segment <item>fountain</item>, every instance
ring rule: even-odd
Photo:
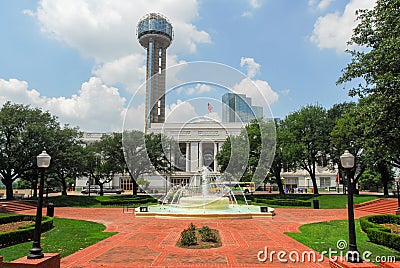
[[[196,185],[192,185],[195,183],[192,177],[191,188],[190,186],[189,196],[184,196],[180,197],[178,204],[181,208],[196,209],[228,209],[230,201],[228,197],[224,196],[226,191],[220,184],[216,183],[213,184],[214,194],[210,193],[210,171],[208,167],[203,166],[201,174],[201,179],[200,194],[197,194],[197,189]]]
[[[265,218],[272,218],[275,212],[273,208],[249,205],[243,192],[242,192],[246,205],[239,205],[232,190],[217,177],[213,177],[208,167],[203,166],[199,175],[193,176],[188,185],[181,185],[172,187],[160,202],[160,205],[136,209],[135,213],[137,217],[177,218],[256,218],[260,217]]]

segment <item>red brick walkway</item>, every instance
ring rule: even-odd
[[[260,266],[277,267],[329,267],[327,258],[322,262],[295,263],[291,261],[284,263],[279,262],[275,253],[273,263],[268,260],[264,263],[259,261],[257,257],[258,252],[268,248],[268,255],[273,251],[277,252],[283,250],[288,254],[294,250],[300,253],[310,249],[284,234],[284,232],[298,231],[299,226],[308,223],[348,218],[345,209],[329,210],[297,209],[276,209],[277,215],[272,219],[218,220],[176,220],[136,218],[131,214],[123,214],[122,209],[110,208],[56,208],[56,217],[95,221],[107,225],[106,231],[117,231],[117,234],[94,245],[73,254],[62,259],[61,263],[63,268],[126,267],[256,267]],[[192,250],[179,248],[175,246],[181,231],[186,228],[192,222],[198,226],[206,225],[219,230],[223,246],[215,249]],[[368,214],[368,212],[357,211],[355,216],[360,217]]]

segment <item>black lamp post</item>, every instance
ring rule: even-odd
[[[359,263],[363,261],[360,257],[360,254],[357,249],[356,239],[355,226],[353,200],[353,179],[351,175],[351,170],[354,166],[354,157],[347,149],[340,157],[342,167],[346,170],[346,174],[348,185],[348,220],[349,242],[349,249],[346,254],[346,261],[353,263]]]
[[[43,192],[44,184],[44,180],[45,170],[50,164],[51,157],[44,151],[37,156],[37,165],[40,170],[41,168],[41,176],[39,186],[39,195],[38,199],[36,216],[35,223],[35,227],[33,239],[33,245],[30,250],[30,254],[26,257],[29,259],[36,259],[43,258],[44,255],[40,246],[41,227],[42,215]]]
[[[49,188],[50,178],[47,178],[46,181],[46,201],[45,199],[46,203],[48,199]]]
[[[400,182],[400,178],[398,175],[395,179],[397,192],[398,204],[398,208],[396,212],[396,215],[400,215],[400,199],[399,190]]]

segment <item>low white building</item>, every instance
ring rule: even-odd
[[[305,191],[306,188],[308,192],[312,190],[313,186],[311,178],[309,174],[306,170],[295,170],[297,171],[284,172],[280,174],[282,178],[285,190],[290,191],[293,189],[298,192],[299,189]],[[329,190],[333,191],[337,190],[338,184],[337,179],[337,171],[332,170],[327,168],[328,167],[323,167],[317,166],[316,171],[316,182],[319,190]]]

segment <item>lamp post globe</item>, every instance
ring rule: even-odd
[[[45,257],[40,246],[41,226],[42,216],[43,194],[45,169],[49,167],[51,158],[45,151],[41,151],[43,152],[37,156],[37,165],[40,170],[41,168],[41,175],[39,185],[39,194],[38,198],[36,215],[35,224],[35,228],[33,238],[33,244],[29,254],[27,257],[29,259],[37,259]]]
[[[350,169],[354,167],[354,160],[355,158],[347,149],[340,157],[342,167],[346,169]]]
[[[342,167],[345,169],[346,173],[347,180],[348,196],[348,221],[349,243],[349,249],[346,254],[346,261],[353,263],[359,263],[363,261],[360,257],[360,254],[357,249],[356,236],[355,227],[354,212],[353,189],[354,184],[352,176],[351,169],[354,168],[355,162],[355,157],[347,149],[340,157]]]

